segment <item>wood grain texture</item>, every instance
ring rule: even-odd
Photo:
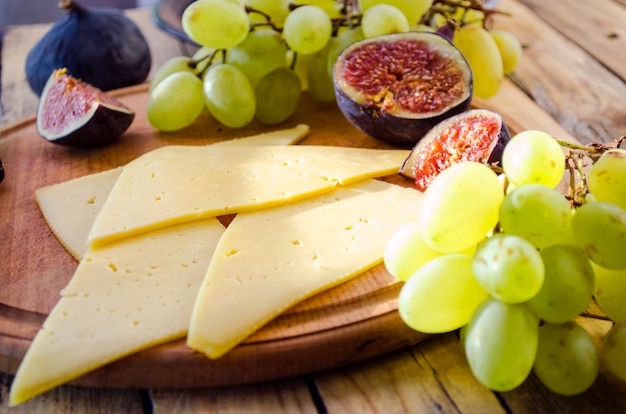
[[[437,412],[476,412],[505,413],[495,395],[477,382],[467,367],[467,363],[455,334],[451,333],[431,338],[424,342],[418,347],[396,352],[378,359],[373,363],[368,362],[330,373],[315,376],[315,381],[328,411],[334,413],[414,413]]]
[[[614,141],[626,132],[626,116],[623,110],[626,105],[626,84],[623,78],[606,69],[616,65],[623,65],[624,54],[619,42],[610,42],[601,36],[595,36],[588,33],[594,24],[587,21],[587,15],[596,11],[586,2],[571,1],[572,7],[568,5],[569,1],[545,2],[540,8],[553,10],[549,16],[550,22],[545,21],[522,3],[534,3],[530,1],[501,0],[498,7],[511,12],[512,18],[503,17],[496,20],[496,27],[511,30],[520,40],[524,48],[523,58],[511,77],[516,86],[523,91],[538,105],[546,111],[570,134],[583,143]],[[568,32],[564,26],[583,25],[577,37],[589,37],[584,48],[563,34]],[[599,60],[588,54],[586,50],[601,50],[607,48],[611,49]],[[611,0],[598,1],[600,7]],[[624,28],[623,20],[618,19],[620,27]]]
[[[288,414],[293,413],[314,414],[318,412],[312,399],[307,382],[304,378],[289,380],[283,380],[236,387],[224,387],[176,391],[166,390],[154,390],[150,392],[155,414],[217,413],[265,413]]]
[[[626,79],[626,54],[622,52],[626,49],[626,9],[614,0],[594,0],[592,8],[583,2],[576,0],[564,0],[547,2],[539,0],[521,0],[532,12],[544,20],[549,22],[552,27],[585,50],[589,54],[607,66],[609,70],[623,79]]]
[[[110,389],[104,390],[81,388],[70,386],[60,387],[35,399],[28,401],[21,405],[9,409],[5,405],[9,398],[10,378],[4,374],[0,378],[0,414],[36,414],[40,413],[53,414],[105,414],[114,413],[137,414],[145,413],[142,397],[137,390],[116,390]]]

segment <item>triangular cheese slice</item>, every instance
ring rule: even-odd
[[[88,175],[60,183],[36,189],[35,198],[49,227],[61,243],[76,260],[80,261],[87,250],[87,238],[92,225],[101,208],[122,171],[122,167]],[[295,127],[229,140],[220,141],[210,145],[217,146],[251,146],[274,145],[290,145],[298,143],[309,133],[308,125],[300,124]]]
[[[209,145],[226,146],[273,146],[294,145],[301,141],[309,132],[310,130],[309,126],[305,124],[300,124],[292,128],[273,131],[250,136],[226,140],[220,141]]]
[[[270,209],[237,215],[227,228],[216,249],[195,305],[188,335],[188,345],[212,358],[219,358],[263,325],[292,305],[316,293],[345,281],[382,262],[384,247],[388,239],[401,223],[419,214],[422,194],[417,191],[375,180],[368,181],[348,187],[341,187],[330,194]]]
[[[408,150],[383,150],[321,146],[262,146],[256,147],[166,146],[145,154],[126,165],[97,217],[89,234],[88,241],[91,246],[97,246],[165,226],[201,218],[261,209],[329,192],[338,184],[349,184],[369,178],[396,173],[408,154]]]
[[[35,396],[127,355],[186,335],[194,301],[215,247],[224,230],[223,226],[215,217],[167,228],[134,238],[130,238],[87,253],[79,265],[71,281],[62,292],[62,296],[47,318],[31,344],[18,370],[11,387],[10,405],[17,405]]]
[[[96,217],[123,169],[121,166],[113,169],[80,177],[60,183],[40,188],[35,191],[35,199],[49,227],[60,242],[75,259],[80,261],[87,250],[87,236]]]

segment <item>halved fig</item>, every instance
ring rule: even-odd
[[[464,56],[446,37],[434,32],[410,32],[386,35],[367,39],[351,44],[340,54],[333,67],[333,74],[337,103],[346,118],[365,133],[375,138],[401,146],[408,147],[415,145],[429,129],[443,120],[468,109],[472,98],[473,84],[471,69]]]
[[[100,146],[113,142],[128,129],[134,119],[135,113],[118,100],[99,89],[68,74],[66,69],[58,69],[53,72],[46,83],[39,102],[36,123],[38,133],[47,140],[55,144],[78,147],[93,147]]]
[[[442,171],[453,164],[464,161],[473,161],[491,164],[500,162],[505,145],[510,139],[510,133],[500,114],[489,110],[481,109],[471,109],[447,119],[434,126],[415,146],[401,167],[400,174],[415,180],[416,188],[423,192],[435,177]]]

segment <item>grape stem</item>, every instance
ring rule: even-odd
[[[280,33],[284,30],[277,26],[273,21],[270,15],[262,11],[246,5],[245,10],[248,14],[255,13],[260,15],[264,17],[265,21],[263,22],[257,22],[251,23],[250,27],[250,31],[254,30],[258,27],[269,27],[276,31],[276,32]],[[291,11],[291,6],[290,9]]]
[[[434,0],[430,8],[421,19],[420,23],[431,26],[433,19],[436,15],[442,15],[449,25],[451,21],[455,21],[454,26],[458,27],[477,22],[476,20],[468,20],[468,10],[474,10],[482,12],[482,26],[486,29],[493,15],[502,15],[511,16],[510,12],[505,11],[494,8],[485,7],[483,0]],[[455,17],[458,9],[462,9],[462,14],[460,18]]]
[[[604,144],[592,142],[586,145],[579,144],[568,141],[557,139],[557,142],[563,147],[569,149],[566,155],[566,168],[569,178],[569,188],[566,197],[569,200],[572,207],[579,207],[586,203],[586,198],[589,193],[586,170],[590,160],[592,165],[605,151],[616,148],[620,148],[621,144],[626,140],[626,134],[613,142]]]
[[[221,53],[224,63],[226,59],[226,49],[217,49],[203,56],[201,56],[194,60],[190,60],[187,65],[194,70],[202,62],[207,61],[207,65],[203,71],[197,74],[197,75],[201,80],[204,73],[211,65],[211,64],[218,54]]]

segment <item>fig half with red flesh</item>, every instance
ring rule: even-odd
[[[125,105],[112,96],[93,86],[69,75],[65,69],[58,69],[51,74],[43,90],[38,107],[36,123],[38,133],[47,140],[53,143],[61,145],[87,148],[100,146],[113,142],[128,129],[134,119],[135,113]]]
[[[442,171],[453,164],[464,161],[472,161],[491,164],[500,162],[504,148],[510,139],[510,133],[500,114],[486,109],[471,109],[451,117],[441,122],[431,129],[415,146],[401,167],[400,174],[415,180],[416,188],[423,192],[436,176]]]
[[[338,105],[347,119],[365,133],[373,137],[399,146],[410,147],[416,144],[428,130],[446,118],[468,109],[472,98],[473,84],[471,69],[463,54],[444,36],[430,32],[407,32],[387,35],[366,39],[348,46],[338,57],[333,68],[333,77]]]

